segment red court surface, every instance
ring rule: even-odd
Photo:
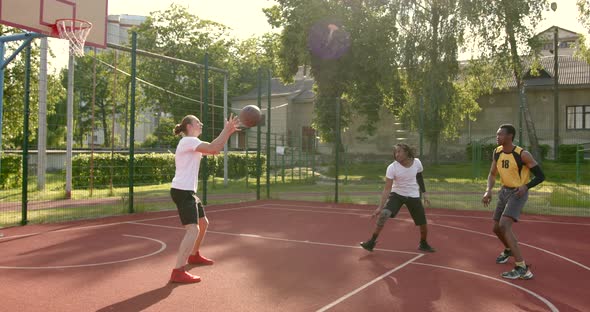
[[[417,250],[419,234],[406,210],[386,224],[375,251],[370,253],[360,248],[357,243],[370,237],[374,224],[369,216],[374,206],[283,201],[258,201],[246,203],[208,206],[207,211],[211,224],[200,253],[217,261],[211,266],[190,266],[189,272],[202,276],[201,283],[187,285],[169,284],[168,279],[184,232],[175,211],[140,214],[83,221],[2,229],[5,237],[0,239],[0,285],[1,296],[0,311],[590,311],[590,218],[526,216],[514,228],[522,245],[521,249],[535,276],[529,281],[501,279],[500,273],[511,269],[513,262],[501,265],[495,263],[496,256],[503,248],[491,231],[490,212],[471,212],[428,209],[429,241],[439,251],[425,254]]]

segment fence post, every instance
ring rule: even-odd
[[[203,109],[202,122],[204,125],[202,131],[202,136],[204,141],[210,141],[209,135],[208,114],[208,107],[209,109],[208,100],[208,96],[209,66],[209,57],[208,53],[205,53],[204,60],[204,73],[203,104]],[[208,166],[207,157],[203,157],[201,161],[201,169],[203,173],[203,194],[202,203],[207,206],[207,192],[208,170]]]
[[[22,215],[21,224],[24,225],[28,223],[28,219],[27,215],[28,209],[28,151],[29,127],[29,120],[30,112],[29,108],[30,100],[30,78],[31,56],[31,47],[29,42],[26,48],[25,68],[24,99],[23,141],[22,160],[23,171],[22,194]]]
[[[256,163],[257,161],[256,178],[256,199],[260,201],[260,189],[261,167],[262,163],[261,158],[261,126],[258,122],[257,129],[257,156]],[[257,86],[258,90],[257,95],[257,104],[260,109],[261,107],[261,92],[262,94],[261,85],[261,81],[262,69],[260,68],[258,69]]]
[[[335,203],[338,203],[339,199],[339,163],[339,159],[340,139],[341,139],[340,134],[340,129],[341,125],[340,120],[341,120],[340,111],[340,99],[336,98],[336,127],[335,150]]]
[[[266,137],[267,151],[267,157],[266,161],[267,165],[266,172],[266,198],[270,200],[270,172],[271,162],[270,164],[271,158],[271,137],[270,139],[271,131],[271,98],[272,92],[271,88],[272,74],[270,69],[268,69],[268,77],[267,100],[268,106],[267,117],[267,133]]]
[[[576,160],[576,186],[580,186],[579,185],[581,181],[581,167],[580,154],[582,154],[583,150],[583,145],[579,144],[577,145],[576,146],[576,154],[575,152]]]
[[[136,68],[137,46],[137,33],[132,31],[132,40],[131,63],[131,79],[130,102],[130,137],[129,144],[130,148],[129,153],[129,214],[134,212],[134,160],[135,126],[135,114],[136,106],[135,108],[136,100],[135,102],[136,86]]]

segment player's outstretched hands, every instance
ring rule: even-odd
[[[239,121],[238,117],[231,113],[227,120],[225,122],[225,128],[230,134],[241,130],[239,127]]]

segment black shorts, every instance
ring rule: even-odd
[[[416,226],[417,225],[423,225],[427,224],[424,208],[420,198],[408,197],[400,195],[396,193],[392,192],[384,208],[392,211],[391,218],[395,217],[401,208],[401,206],[405,204],[407,207]]]
[[[182,190],[171,188],[170,192],[173,200],[176,205],[182,225],[193,224],[198,224],[198,218],[202,218],[206,216],[203,205],[196,195],[195,191]]]

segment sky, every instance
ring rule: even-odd
[[[109,14],[149,15],[150,12],[166,10],[173,3],[187,7],[190,13],[197,16],[202,19],[206,19],[218,22],[232,28],[231,34],[238,38],[245,39],[254,36],[258,36],[272,30],[267,21],[262,9],[273,6],[277,2],[270,0],[176,0],[172,1],[166,0],[110,0],[108,6]]]
[[[206,19],[221,23],[231,28],[230,32],[235,38],[244,39],[254,36],[258,36],[273,30],[267,23],[261,8],[271,7],[277,3],[272,0],[110,0],[108,4],[108,14],[150,15],[149,12],[166,10],[173,2],[188,8],[189,12],[202,19]],[[548,8],[544,13],[544,19],[537,28],[538,33],[554,25],[573,31],[589,35],[587,31],[578,20],[578,14],[575,0],[555,0],[558,6],[555,13]],[[52,63],[56,66],[67,63],[67,45],[53,39],[50,44],[58,56]]]

